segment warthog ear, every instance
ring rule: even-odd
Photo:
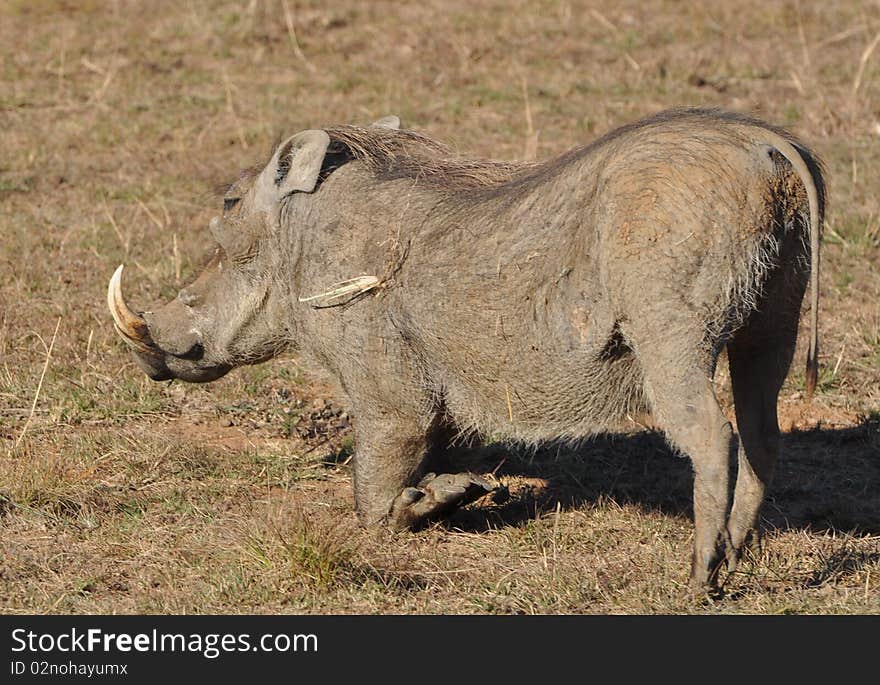
[[[371,127],[387,128],[396,130],[400,129],[401,123],[399,117],[393,115],[389,115],[372,122]]]
[[[316,186],[330,141],[328,134],[322,130],[307,130],[290,137],[279,145],[270,162],[261,173],[258,182],[260,186],[260,193],[268,201],[274,200],[296,191],[310,193]]]

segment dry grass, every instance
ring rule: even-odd
[[[0,121],[4,151],[0,163],[0,612],[343,612],[876,613],[880,607],[880,225],[880,54],[880,8],[875,2],[512,2],[328,3],[276,0],[125,3],[10,0],[0,6]],[[104,307],[104,288],[117,263],[130,264],[132,300],[147,303],[171,296],[206,250],[208,221],[220,204],[211,189],[263,158],[274,140],[298,130],[399,114],[405,122],[478,157],[541,159],[668,105],[734,107],[790,127],[815,147],[830,168],[830,205],[823,263],[822,374],[814,403],[803,404],[802,352],[782,395],[786,451],[766,510],[766,549],[729,579],[726,597],[706,604],[684,593],[691,537],[689,468],[649,432],[592,441],[578,450],[551,446],[535,454],[493,446],[460,455],[462,463],[486,473],[495,467],[512,492],[508,503],[477,505],[418,535],[363,531],[355,525],[349,479],[351,436],[343,408],[325,403],[326,389],[290,359],[244,370],[206,387],[150,383],[133,367]]]

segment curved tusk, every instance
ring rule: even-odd
[[[151,338],[147,324],[142,317],[134,313],[125,302],[121,287],[121,279],[124,265],[120,265],[116,270],[110,280],[107,295],[107,304],[114,321],[116,330],[126,343],[140,352],[156,354],[157,350]]]

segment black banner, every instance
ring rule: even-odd
[[[784,666],[787,681],[797,669],[816,675],[824,668],[832,668],[836,679],[866,658],[873,659],[880,623],[876,617],[725,617],[497,616],[291,616],[0,616],[0,642],[4,659],[0,667],[0,683],[66,681],[70,679],[128,682],[217,678],[222,682],[274,675],[288,681],[315,677],[331,683],[348,676],[383,678],[388,681],[502,678],[559,679],[559,673],[581,674],[588,681],[599,672],[630,676],[641,673],[652,677],[701,672],[696,663],[714,664],[704,677],[719,669],[733,673],[746,665],[766,675],[773,666]],[[839,648],[841,660],[831,659]]]

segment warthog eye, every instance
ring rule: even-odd
[[[224,198],[224,212],[227,212],[234,208],[239,202],[240,202],[241,198]]]

